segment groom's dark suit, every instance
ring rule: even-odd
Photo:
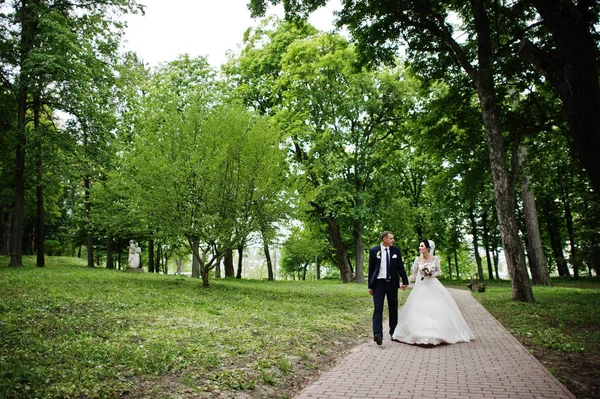
[[[380,270],[382,257],[385,257],[384,247],[379,245],[370,249],[369,254],[368,288],[373,290],[374,309],[373,318],[373,332],[374,336],[383,337],[383,331],[382,318],[385,297],[387,296],[389,315],[389,325],[390,329],[389,333],[392,335],[398,322],[398,290],[400,286],[400,279],[403,285],[408,285],[408,280],[406,274],[403,260],[399,248],[393,246],[389,246],[389,280],[378,278]]]

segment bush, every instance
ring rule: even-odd
[[[46,240],[44,243],[45,254],[48,256],[60,256],[61,252],[62,246],[60,242],[56,240]]]

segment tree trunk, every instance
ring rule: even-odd
[[[45,248],[44,244],[45,240],[45,221],[44,203],[42,151],[43,151],[42,140],[42,134],[40,131],[40,94],[39,89],[36,89],[33,96],[33,120],[37,138],[35,142],[36,149],[35,158],[36,184],[36,200],[37,209],[36,226],[35,243],[37,259],[36,265],[39,267],[45,267]]]
[[[22,259],[22,240],[24,220],[25,186],[25,180],[24,176],[27,138],[26,140],[26,127],[27,101],[29,90],[29,77],[27,73],[26,63],[33,46],[38,24],[38,19],[35,12],[36,4],[30,5],[26,0],[21,0],[21,8],[19,14],[19,23],[21,27],[20,46],[19,50],[20,64],[18,79],[17,116],[16,137],[15,196],[14,209],[12,217],[10,241],[10,259],[9,266],[23,266]]]
[[[565,221],[566,223],[570,246],[571,251],[569,259],[571,264],[573,268],[573,278],[577,280],[579,277],[578,265],[579,267],[578,253],[575,241],[575,236],[573,224],[573,218],[571,210],[570,195],[567,185],[559,169],[559,184],[561,188],[561,192],[563,201]]]
[[[561,236],[560,225],[559,219],[556,215],[556,207],[553,198],[546,198],[544,205],[544,212],[543,212],[552,250],[552,253],[555,260],[559,276],[564,277],[571,277],[567,262],[563,252],[563,240]]]
[[[362,242],[362,231],[363,229],[362,224],[357,221],[354,224],[353,234],[354,238],[355,262],[355,281],[358,283],[363,284],[365,283],[364,268],[364,258],[365,250],[364,246]]]
[[[242,278],[243,258],[244,244],[242,243],[243,244],[239,245],[237,249],[238,253],[238,265],[236,279],[240,279]]]
[[[161,244],[157,243],[156,246],[156,255],[154,271],[156,273],[160,273],[161,269],[161,261],[162,251]]]
[[[452,262],[451,255],[449,254],[447,255],[448,267],[449,278],[451,281],[452,277]]]
[[[469,207],[469,218],[471,222],[472,234],[474,254],[476,261],[477,267],[478,281],[484,282],[484,278],[481,258],[479,254],[478,241],[477,223],[474,214],[473,207]]]
[[[492,260],[490,254],[489,232],[488,227],[488,213],[483,211],[482,217],[483,243],[485,248],[486,256],[486,260],[489,278],[491,280],[495,279],[494,278],[492,266]]]
[[[544,52],[527,40],[522,41],[519,50],[550,83],[559,93],[575,149],[583,166],[587,172],[596,192],[600,194],[600,139],[600,87],[598,78],[597,51],[597,44],[592,32],[595,32],[591,8],[596,6],[595,1],[577,2],[562,0],[533,0],[532,2],[543,20],[545,26],[551,34],[555,49],[551,54]]]
[[[268,281],[272,281],[274,280],[273,267],[269,249],[268,242],[266,239],[264,233],[263,235],[263,247],[267,264],[268,274]]]
[[[514,208],[515,200],[514,187],[510,185],[507,167],[507,156],[504,145],[500,120],[500,111],[496,98],[493,70],[493,55],[489,21],[483,0],[473,0],[471,4],[473,17],[478,42],[477,55],[477,70],[472,66],[466,55],[452,37],[442,35],[442,39],[448,43],[454,51],[455,58],[470,77],[475,87],[481,108],[490,160],[490,165],[500,231],[508,269],[511,277],[513,299],[521,301],[535,301],[526,268],[525,259],[519,235],[517,219]]]
[[[85,192],[84,197],[84,205],[86,216],[86,222],[87,234],[86,238],[87,252],[88,267],[94,267],[94,257],[93,242],[93,238],[91,230],[91,213],[90,190],[90,177],[86,176],[84,179],[84,188]]]
[[[352,281],[351,275],[352,273],[351,268],[342,239],[338,223],[335,219],[330,216],[325,216],[325,220],[327,224],[330,239],[335,250],[335,256],[337,265],[343,282],[346,283]]]
[[[221,264],[222,256],[219,256],[216,261],[215,270],[215,278],[221,279]]]
[[[9,211],[8,213],[4,207],[0,207],[0,256],[9,256],[9,247],[10,227],[8,223],[9,217]]]
[[[454,259],[455,267],[457,278],[457,280],[460,280],[460,276],[458,262],[457,254],[457,250],[455,248],[454,253]]]
[[[227,249],[225,252],[224,257],[224,261],[225,277],[234,277],[235,273],[233,263],[233,253],[232,249]]]
[[[107,266],[106,264],[107,269],[114,269],[114,263],[112,251],[112,238],[108,237],[106,241],[106,246]]]
[[[534,195],[530,188],[530,174],[526,162],[526,149],[524,145],[521,145],[519,151],[519,163],[523,172],[522,177],[521,192],[523,204],[523,209],[527,234],[527,244],[532,280],[533,284],[551,286],[551,281],[548,272],[545,256],[543,250]]]
[[[150,273],[154,273],[154,240],[152,235],[151,235],[148,240],[148,268],[148,272]]]
[[[200,265],[198,257],[194,254],[192,264],[192,270],[191,277],[194,278],[200,278]],[[198,250],[195,251],[198,252]]]
[[[321,273],[320,268],[321,270],[320,260],[319,256],[316,256],[315,262],[316,272],[316,279],[319,280],[321,279]]]
[[[498,246],[496,240],[494,239],[492,243],[492,254],[493,258],[494,268],[496,279],[500,279],[499,272],[499,255]]]
[[[122,252],[121,240],[119,239],[117,239],[117,267],[120,271],[122,268],[122,256],[121,252]]]
[[[198,263],[199,263],[200,269],[203,285],[205,288],[209,286],[209,270],[200,259]]]

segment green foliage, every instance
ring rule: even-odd
[[[292,370],[292,366],[290,361],[288,357],[284,355],[282,355],[279,360],[278,366],[281,371],[286,373],[291,371]]]
[[[258,381],[274,381],[277,376],[268,371],[277,367],[283,372],[292,368],[291,359],[303,357],[308,364],[319,364],[319,353],[326,354],[341,336],[368,336],[372,301],[362,286],[331,281],[298,283],[237,280],[233,279],[215,280],[209,289],[202,288],[201,281],[185,277],[130,273],[113,270],[86,267],[80,258],[50,257],[44,269],[36,268],[34,257],[25,257],[25,268],[0,268],[0,397],[25,398],[35,397],[58,398],[118,398],[140,379],[150,379],[174,373],[182,376],[186,383],[204,389],[204,381],[209,380],[211,389],[230,388],[251,390]],[[0,264],[8,264],[7,258],[1,258]],[[254,358],[259,352],[261,361]]]
[[[46,255],[52,256],[55,255],[60,255],[61,249],[62,251],[62,246],[60,242],[56,240],[46,240],[44,244]]]

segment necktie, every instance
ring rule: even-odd
[[[386,255],[386,280],[390,280],[390,261],[388,248],[385,249]]]

